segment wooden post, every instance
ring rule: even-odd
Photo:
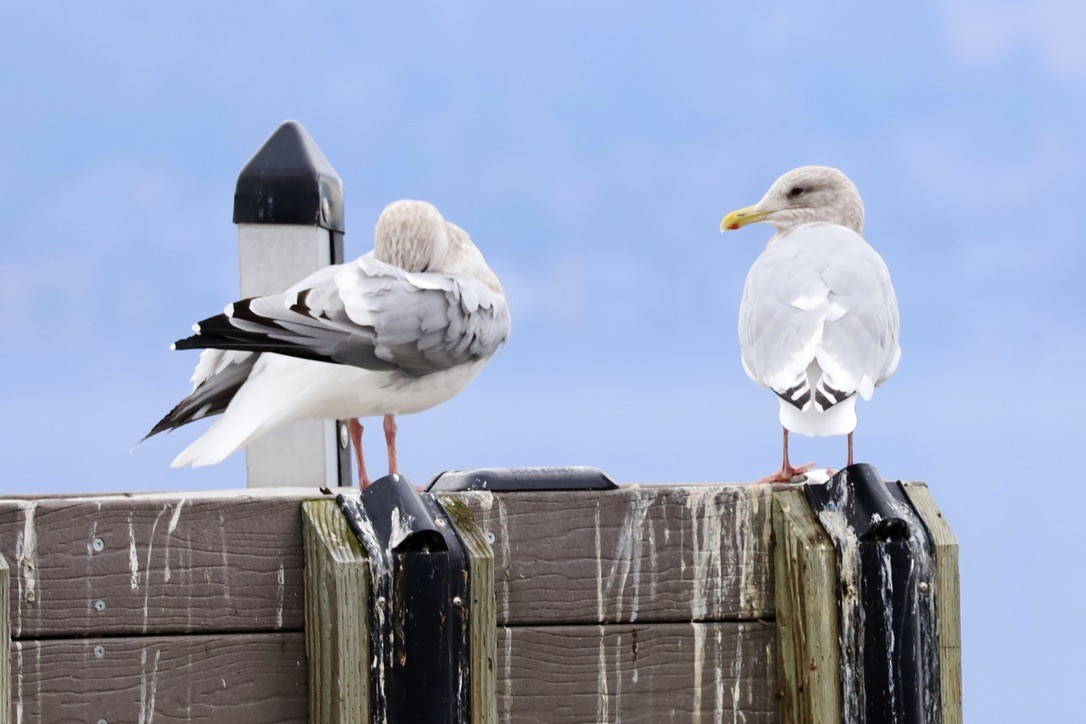
[[[242,298],[279,293],[326,265],[342,263],[344,226],[342,181],[305,129],[295,121],[285,122],[275,131],[240,172],[236,188],[233,220],[237,225]],[[334,486],[349,485],[350,471],[346,431],[340,422],[319,420],[299,422],[267,434],[247,446],[247,475],[249,487],[293,485]]]
[[[920,484],[907,484],[905,488],[907,495],[926,525],[935,543],[937,571],[936,576],[941,689],[943,724],[962,724],[962,686],[959,573],[959,553],[957,540],[926,485]]]
[[[453,521],[468,553],[470,576],[470,606],[471,706],[473,724],[497,724],[499,720],[497,712],[497,619],[494,580],[494,554],[490,545],[467,505],[455,494],[439,494],[438,499]]]
[[[846,675],[852,677],[852,691],[863,682],[851,667],[857,653],[851,649],[855,637],[841,635],[841,609],[852,610],[859,597],[866,595],[858,584],[855,571],[841,570],[839,555],[826,523],[813,512],[807,491],[798,486],[777,489],[774,496],[774,558],[782,722],[809,723],[853,721],[856,714],[845,712]],[[918,590],[927,592],[928,580],[934,580],[938,646],[938,658],[925,670],[933,679],[927,693],[939,685],[938,712],[934,719],[922,715],[921,720],[955,724],[962,723],[961,698],[960,622],[957,542],[927,488],[920,483],[901,486],[931,536],[935,551],[934,575],[921,580]],[[880,692],[866,692],[866,696],[878,696]],[[940,676],[934,681],[935,666]]]
[[[791,488],[776,492],[774,496],[773,525],[775,544],[774,565],[778,639],[778,672],[781,689],[781,717],[785,724],[832,723],[841,721],[841,689],[839,668],[837,602],[837,568],[834,546],[808,505],[802,490]]]
[[[305,575],[306,647],[309,665],[309,722],[321,724],[356,724],[370,720],[370,649],[368,620],[369,610],[370,566],[361,545],[334,500],[313,500],[302,504]]]
[[[9,724],[12,720],[12,701],[11,690],[12,682],[11,659],[10,596],[10,571],[4,555],[0,554],[0,648],[0,710],[0,724]]]

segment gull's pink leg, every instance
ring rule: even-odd
[[[398,474],[398,460],[396,446],[396,442],[397,426],[394,415],[388,414],[384,416],[384,429],[388,454],[389,474]]]
[[[363,427],[357,418],[348,420],[348,429],[350,438],[355,451],[356,465],[357,463],[359,478],[359,484],[361,489],[366,489],[372,482],[368,475],[365,467],[362,440]]]
[[[807,472],[815,467],[813,462],[796,467],[791,466],[789,459],[789,435],[788,431],[785,427],[783,430],[783,461],[781,469],[777,472],[758,481],[760,483],[787,483],[796,475]]]

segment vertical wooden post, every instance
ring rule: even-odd
[[[906,493],[930,532],[936,548],[936,597],[938,613],[938,628],[940,655],[940,671],[943,724],[963,724],[959,575],[959,553],[957,540],[926,485],[908,484],[905,488]]]
[[[810,508],[801,489],[794,488],[775,492],[773,509],[775,597],[778,635],[778,672],[781,691],[781,717],[785,724],[831,724],[842,721],[841,697],[836,555],[833,543]]]
[[[320,724],[356,724],[370,720],[370,675],[369,608],[370,566],[361,545],[334,500],[315,500],[302,503],[304,553],[305,557],[305,626],[309,676],[309,722]]]
[[[468,553],[470,573],[470,606],[471,706],[473,724],[497,724],[499,720],[497,712],[497,621],[494,574],[494,552],[467,505],[455,494],[438,494],[438,500],[453,521]]]
[[[311,273],[329,264],[342,263],[344,223],[342,181],[305,129],[295,121],[282,123],[240,172],[236,188],[233,219],[238,226],[241,291],[242,298],[282,292]],[[247,446],[248,486],[257,487],[284,485],[340,486],[349,484],[350,462],[346,452],[346,431],[335,421],[304,421],[267,434]]]
[[[0,553],[0,648],[0,710],[0,724],[9,724],[12,720],[12,680],[11,657],[10,595],[10,570],[5,558]]]

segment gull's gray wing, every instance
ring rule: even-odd
[[[739,332],[744,367],[753,380],[769,388],[802,411],[812,404],[823,410],[858,392],[866,399],[895,370],[900,357],[898,308],[889,273],[881,257],[854,231],[832,224],[809,224],[794,228],[773,240],[749,271],[741,306]],[[810,379],[808,369],[821,373]]]
[[[313,287],[300,284],[287,293],[244,300],[230,305],[224,313],[198,323],[195,335],[175,343],[176,349],[209,348],[255,352],[270,352],[376,370],[398,370],[411,376],[420,376],[491,356],[508,337],[511,322],[505,296],[470,277],[431,272],[411,273],[382,262],[367,254],[354,262],[317,273],[305,281],[318,281]]]

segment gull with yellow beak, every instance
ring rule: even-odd
[[[788,458],[789,431],[809,436],[848,435],[848,465],[853,464],[853,434],[857,421],[855,407],[857,395],[866,400],[896,371],[900,358],[898,305],[889,272],[882,258],[861,236],[865,210],[857,188],[841,171],[831,167],[808,166],[795,169],[778,178],[758,203],[729,213],[720,224],[722,232],[765,221],[777,231],[748,272],[739,313],[739,335],[743,368],[753,381],[774,391],[779,399],[779,418],[783,428],[783,461],[780,471],[762,481],[786,482],[813,467],[813,463],[793,468]]]

